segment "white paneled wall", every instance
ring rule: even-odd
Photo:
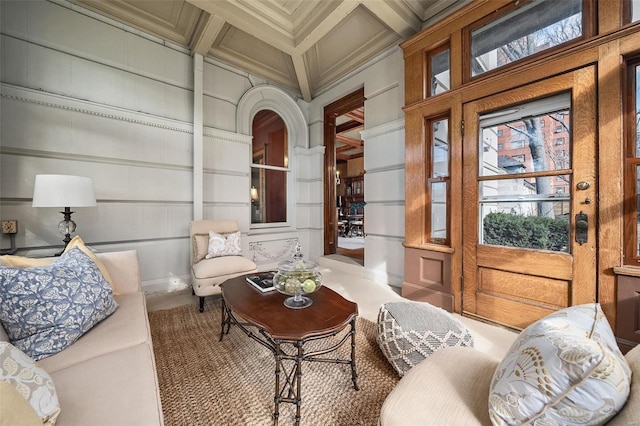
[[[402,53],[398,47],[373,60],[370,66],[334,86],[308,103],[228,65],[205,58],[202,75],[202,92],[203,152],[194,152],[194,69],[190,52],[84,10],[63,0],[0,1],[0,219],[18,219],[17,254],[41,256],[59,251],[63,237],[55,230],[62,217],[56,209],[30,207],[35,174],[52,173],[87,175],[93,179],[98,206],[78,209],[73,217],[84,240],[99,251],[137,249],[141,260],[143,284],[146,292],[169,291],[190,285],[188,223],[193,218],[194,158],[202,159],[203,211],[205,219],[237,219],[243,234],[243,251],[266,270],[291,254],[296,241],[302,244],[306,255],[315,260],[323,254],[323,106],[364,86],[366,98],[365,150],[367,222],[365,273],[380,282],[401,283],[403,265],[404,189],[403,68]],[[282,115],[291,136],[291,219],[285,228],[251,229],[250,218],[251,118],[255,108],[271,108]],[[8,247],[8,238],[1,236],[0,248]]]
[[[378,282],[399,287],[403,281],[404,271],[404,250],[402,244],[404,240],[404,184],[405,176],[404,123],[402,107],[404,103],[404,73],[402,51],[396,47],[375,59],[365,69],[346,80],[339,83],[312,101],[309,107],[310,146],[318,146],[323,144],[323,107],[362,87],[365,92],[365,130],[361,133],[364,141],[365,189],[365,255],[363,276]]]

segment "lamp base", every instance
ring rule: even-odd
[[[58,225],[58,231],[66,237],[63,239],[64,245],[62,251],[56,254],[55,256],[59,256],[63,253],[71,239],[71,235],[76,229],[76,224],[71,218],[71,214],[75,212],[70,211],[70,207],[65,207],[64,211],[59,213],[63,214],[64,218]]]

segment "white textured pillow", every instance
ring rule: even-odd
[[[225,236],[211,231],[209,233],[209,238],[208,251],[206,257],[207,259],[224,256],[239,255],[241,254],[240,239],[241,234],[239,231]]]
[[[489,414],[494,425],[547,424],[577,425],[582,424],[602,424],[614,416],[624,406],[630,391],[631,372],[627,362],[617,346],[613,332],[599,304],[593,303],[566,308],[556,312],[534,323],[522,331],[494,373],[489,396]]]
[[[8,342],[0,342],[0,381],[8,382],[26,399],[44,424],[54,424],[61,410],[55,389],[52,379],[46,371],[36,366],[35,362],[31,358]]]

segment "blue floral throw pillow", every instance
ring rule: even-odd
[[[96,264],[77,247],[70,250],[49,266],[26,268],[0,267],[0,322],[6,331],[12,344],[36,360],[53,355],[68,347],[96,324],[110,315],[119,307],[113,297],[111,286],[104,278]]]

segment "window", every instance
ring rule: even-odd
[[[561,125],[557,125],[555,128],[554,132],[556,133],[560,133],[564,131],[564,127]]]
[[[581,0],[539,0],[522,2],[519,7],[508,6],[504,8],[500,16],[489,21],[483,20],[470,30],[471,47],[470,51],[471,59],[471,69],[469,74],[473,77],[509,64],[538,53],[583,37],[583,17]]]
[[[430,80],[429,91],[429,96],[433,96],[450,90],[450,54],[448,45],[444,45],[427,53],[428,61],[428,67]]]
[[[557,138],[554,140],[554,144],[557,146],[562,145],[564,145],[565,141],[564,142],[564,138]]]
[[[427,203],[427,242],[439,244],[449,244],[448,216],[450,170],[449,133],[448,116],[446,117],[438,117],[426,120],[426,134],[430,136],[426,144],[428,162],[427,195],[429,199]]]
[[[525,146],[525,142],[526,141],[522,140],[511,141],[511,149],[515,149],[522,148]]]
[[[288,137],[285,123],[279,115],[272,111],[262,110],[255,115],[253,122],[253,132],[251,178],[251,224],[282,223],[287,222],[287,196],[288,150]]]
[[[498,129],[497,134],[498,137],[503,136],[504,131],[502,130],[504,129]]]
[[[624,253],[625,257],[624,264],[639,265],[640,263],[640,185],[640,133],[638,122],[640,118],[640,57],[628,62],[627,77],[626,115],[625,136],[627,142],[625,176],[625,187],[624,225],[626,233]]]
[[[497,146],[498,151],[500,151],[504,149],[504,144],[500,143],[499,142]]]

